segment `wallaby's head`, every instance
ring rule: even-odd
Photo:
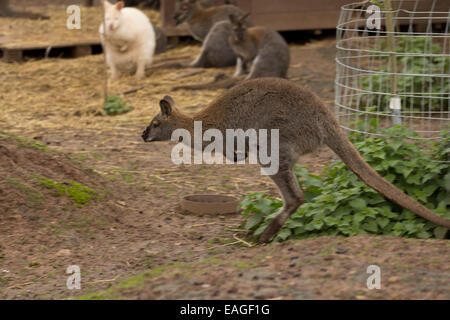
[[[160,106],[161,112],[156,116],[153,119],[149,125],[142,134],[142,137],[145,142],[162,141],[166,141],[170,140],[173,131],[180,127],[180,120],[182,116],[176,109],[174,100],[169,96],[165,96],[160,102]]]
[[[235,41],[244,41],[246,37],[247,33],[248,26],[247,19],[250,15],[250,13],[247,13],[240,17],[238,17],[234,15],[230,15],[229,18],[232,28],[232,39]]]
[[[191,19],[195,12],[200,6],[200,5],[197,0],[177,0],[175,6],[175,12],[173,17],[174,17],[176,24],[177,25],[178,25],[186,21]]]
[[[105,11],[105,20],[106,28],[111,31],[113,31],[119,27],[119,20],[122,8],[124,7],[124,2],[120,1],[113,5],[106,0],[103,0],[103,4]]]

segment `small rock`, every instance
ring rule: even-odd
[[[389,278],[388,277],[388,282],[390,283],[394,283],[400,281],[401,279],[401,277],[398,277],[394,276]]]
[[[349,249],[342,247],[337,247],[335,253],[338,254],[343,254],[349,251],[347,250]]]
[[[71,255],[71,250],[67,249],[62,249],[58,251],[56,255],[59,256],[67,256]]]

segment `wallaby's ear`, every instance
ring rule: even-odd
[[[166,116],[170,116],[172,113],[172,108],[174,105],[175,104],[173,99],[169,96],[165,96],[160,102],[160,106],[162,114]]]
[[[229,19],[232,24],[234,25],[238,24],[239,21],[238,20],[235,15],[229,15]]]
[[[124,2],[122,1],[118,1],[120,2],[116,3],[116,8],[118,11],[122,10],[123,6],[124,8]]]
[[[102,0],[102,3],[105,8],[109,8],[111,6],[111,2],[110,4],[107,0]]]
[[[248,13],[244,14],[239,20],[239,22],[243,23],[251,14],[249,11]]]

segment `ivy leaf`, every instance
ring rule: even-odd
[[[371,231],[369,232],[376,233],[378,230],[378,226],[375,220],[373,220],[368,222],[363,225],[364,230]]]
[[[450,192],[450,172],[444,176],[444,187],[446,191]]]
[[[276,237],[281,240],[283,241],[287,239],[291,234],[291,230],[286,228],[285,228],[281,230]]]
[[[379,217],[381,218],[377,218],[377,222],[380,227],[384,229],[389,223],[390,220],[389,219],[384,217]]]
[[[403,142],[400,140],[395,140],[393,141],[389,144],[390,146],[394,151],[395,153],[400,147],[401,145],[402,147]]]
[[[253,228],[261,222],[263,218],[263,215],[261,214],[252,214],[248,220],[247,220],[245,225],[245,229],[249,230]]]
[[[447,228],[440,226],[438,227],[436,227],[433,232],[434,236],[439,239],[444,239],[446,234],[448,230]]]
[[[357,199],[351,200],[349,203],[350,206],[354,209],[358,211],[360,211],[366,208],[366,201],[364,199],[358,198]]]

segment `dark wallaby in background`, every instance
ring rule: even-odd
[[[290,63],[290,50],[288,45],[282,36],[277,32],[265,27],[248,27],[246,20],[249,14],[239,17],[232,15],[229,17],[232,25],[232,34],[229,38],[229,42],[235,54],[238,58],[235,76],[238,76],[249,73],[246,79],[251,79],[263,77],[277,77],[286,78]]]
[[[201,53],[190,65],[192,67],[198,67],[205,68],[214,67],[218,68],[232,66],[236,64],[237,58],[228,41],[228,39],[232,32],[231,26],[229,22],[229,14],[236,14],[242,15],[243,11],[239,8],[233,5],[221,5],[204,8],[198,0],[178,0],[176,3],[176,10],[174,16],[177,24],[186,22],[190,30],[192,36],[196,39],[203,42]]]

